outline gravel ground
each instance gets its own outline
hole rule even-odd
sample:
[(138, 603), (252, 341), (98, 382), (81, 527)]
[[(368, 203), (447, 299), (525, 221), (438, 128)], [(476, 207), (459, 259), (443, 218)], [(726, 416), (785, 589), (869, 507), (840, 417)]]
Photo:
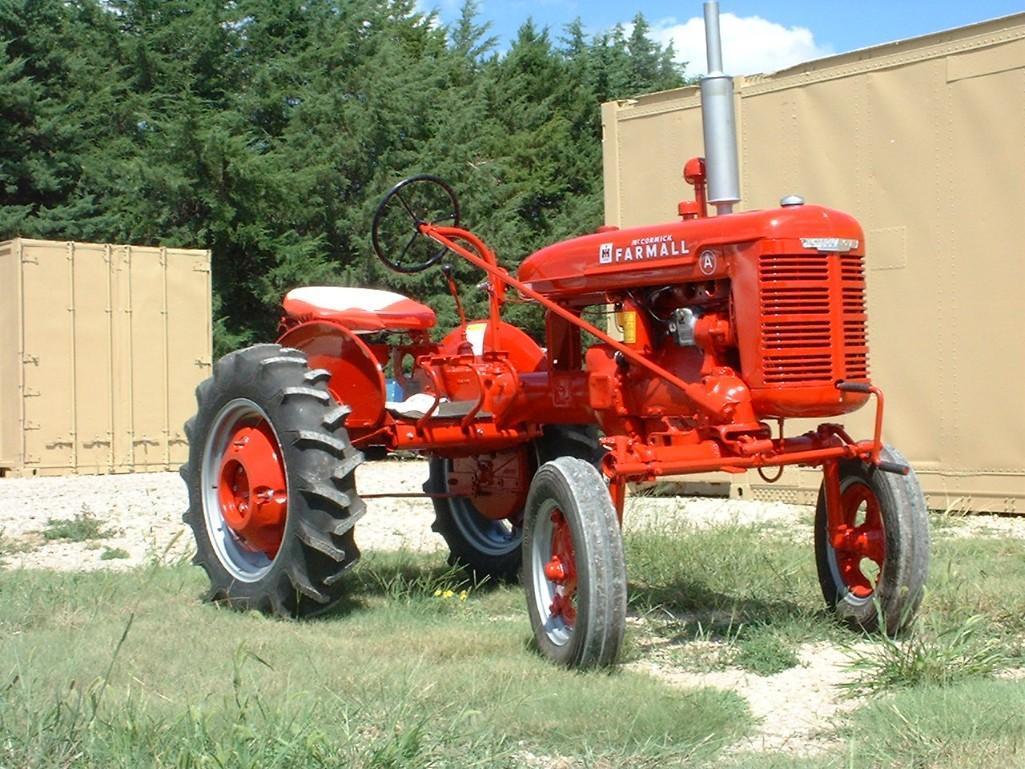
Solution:
[[(64, 570), (125, 569), (155, 560), (174, 561), (190, 555), (192, 536), (180, 519), (187, 505), (185, 487), (177, 472), (139, 475), (0, 479), (0, 565), (4, 568), (38, 568)], [(849, 677), (843, 653), (825, 644), (811, 644), (799, 649), (800, 665), (773, 676), (760, 676), (736, 668), (695, 674), (661, 665), (656, 654), (631, 665), (680, 687), (712, 686), (735, 691), (745, 697), (760, 723), (759, 731), (737, 750), (779, 750), (798, 755), (814, 754), (831, 746), (822, 736), (835, 725), (835, 717), (858, 702), (840, 697), (837, 685)], [(778, 503), (761, 503), (743, 500), (649, 497), (630, 497), (624, 517), (627, 529), (654, 526), (681, 518), (698, 527), (737, 522), (777, 524), (810, 542), (810, 509)], [(424, 499), (372, 499), (356, 531), (361, 549), (435, 551), (445, 548), (442, 539), (430, 530), (433, 514), (431, 503)], [(427, 476), (427, 463), (420, 461), (383, 461), (364, 464), (357, 472), (360, 493), (418, 492)], [(1025, 518), (981, 516), (946, 519), (936, 528), (935, 536), (1000, 536), (1025, 540)], [(43, 533), (51, 519), (70, 519), (81, 514), (95, 517), (110, 534), (100, 541), (80, 543), (45, 540)], [(128, 557), (109, 558), (118, 549)]]
[[(88, 570), (99, 568), (131, 568), (154, 558), (176, 559), (189, 553), (192, 536), (180, 518), (188, 503), (184, 483), (176, 472), (129, 475), (10, 478), (0, 480), (0, 533), (14, 551), (3, 557), (7, 567)], [(624, 517), (628, 530), (682, 518), (699, 527), (728, 522), (762, 523), (775, 522), (796, 524), (807, 509), (784, 504), (710, 498), (631, 497)], [(408, 549), (429, 552), (445, 548), (442, 539), (430, 530), (434, 509), (427, 499), (368, 499), (368, 513), (357, 526), (357, 542), (363, 551)], [(381, 461), (364, 463), (357, 472), (359, 492), (366, 494), (419, 492), (429, 472), (425, 461)], [(95, 517), (111, 535), (100, 542), (78, 542), (46, 541), (42, 535), (50, 519), (71, 519), (81, 514)], [(102, 560), (103, 551), (116, 548), (128, 552), (128, 558)]]

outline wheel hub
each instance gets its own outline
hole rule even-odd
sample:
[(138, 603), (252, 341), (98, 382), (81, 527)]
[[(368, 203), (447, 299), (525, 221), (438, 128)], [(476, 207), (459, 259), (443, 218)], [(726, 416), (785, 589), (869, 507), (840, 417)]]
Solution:
[[(852, 594), (859, 598), (866, 598), (872, 595), (886, 556), (885, 536), (879, 500), (868, 485), (858, 483), (848, 487), (841, 495), (841, 510), (844, 523), (833, 532), (830, 541), (835, 552), (837, 564), (840, 574)], [(865, 573), (866, 561), (876, 564), (875, 575)], [(858, 513), (864, 509), (864, 519), (858, 524)]]
[(257, 423), (237, 426), (229, 439), (220, 463), (218, 499), (224, 521), (245, 547), (273, 559), (281, 546), (287, 512), (287, 495), (284, 465), (276, 439), (268, 422), (262, 419)]
[(553, 526), (550, 558), (544, 566), (545, 577), (556, 586), (549, 609), (551, 616), (560, 618), (567, 626), (572, 627), (576, 619), (575, 596), (577, 584), (577, 576), (573, 543), (571, 529), (562, 512), (557, 509), (551, 512), (551, 519)]

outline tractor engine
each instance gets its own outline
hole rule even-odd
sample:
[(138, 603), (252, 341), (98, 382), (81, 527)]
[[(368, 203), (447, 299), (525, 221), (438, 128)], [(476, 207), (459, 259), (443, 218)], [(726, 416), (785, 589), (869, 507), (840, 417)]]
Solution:
[[(549, 298), (578, 305), (611, 302), (624, 344), (707, 394), (710, 400), (721, 405), (720, 421), (743, 425), (769, 418), (836, 416), (857, 409), (867, 401), (866, 393), (836, 389), (836, 382), (868, 382), (863, 234), (855, 219), (834, 210), (789, 201), (778, 209), (733, 214), (727, 218), (689, 218), (659, 226), (618, 230), (613, 228), (545, 248), (524, 261), (518, 274), (525, 284)], [(610, 411), (621, 417), (682, 417), (695, 424), (703, 418), (680, 389), (648, 370), (628, 363), (608, 345), (595, 345), (586, 354), (591, 405), (597, 412)]]

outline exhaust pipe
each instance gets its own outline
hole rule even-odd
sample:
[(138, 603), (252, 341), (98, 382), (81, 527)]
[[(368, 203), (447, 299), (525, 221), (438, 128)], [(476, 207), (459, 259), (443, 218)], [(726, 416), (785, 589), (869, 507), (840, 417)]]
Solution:
[(718, 0), (704, 0), (704, 11), (708, 72), (700, 81), (703, 132), (708, 190), (708, 201), (715, 206), (718, 215), (732, 214), (734, 205), (740, 201), (739, 171), (735, 121), (733, 79), (723, 73)]

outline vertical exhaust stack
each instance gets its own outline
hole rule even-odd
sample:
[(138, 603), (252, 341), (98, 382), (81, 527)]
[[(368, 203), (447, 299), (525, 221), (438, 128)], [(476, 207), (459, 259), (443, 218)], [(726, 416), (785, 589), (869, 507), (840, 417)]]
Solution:
[(723, 73), (718, 0), (704, 0), (704, 11), (708, 73), (700, 81), (703, 131), (708, 185), (708, 201), (715, 206), (718, 215), (730, 214), (740, 198), (739, 172), (735, 120), (733, 79)]

